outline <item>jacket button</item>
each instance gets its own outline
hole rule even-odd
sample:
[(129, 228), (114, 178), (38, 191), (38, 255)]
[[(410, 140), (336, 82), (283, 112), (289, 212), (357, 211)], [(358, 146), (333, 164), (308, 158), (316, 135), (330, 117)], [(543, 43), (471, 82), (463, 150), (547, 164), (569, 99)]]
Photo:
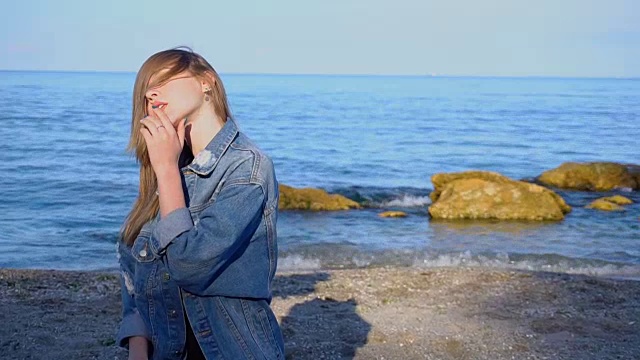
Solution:
[(139, 253), (140, 256), (142, 257), (146, 257), (147, 255), (147, 251), (144, 249), (142, 249)]
[(170, 310), (169, 313), (170, 316), (175, 317), (176, 315), (176, 310)]
[(168, 273), (164, 273), (163, 278), (166, 282), (167, 281), (170, 279), (170, 275)]

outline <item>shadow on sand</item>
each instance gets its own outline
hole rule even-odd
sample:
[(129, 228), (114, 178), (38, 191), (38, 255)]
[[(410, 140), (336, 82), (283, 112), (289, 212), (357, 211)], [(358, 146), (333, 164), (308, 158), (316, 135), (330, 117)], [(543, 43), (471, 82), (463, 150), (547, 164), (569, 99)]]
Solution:
[[(329, 297), (314, 298), (292, 307), (287, 315), (283, 317), (281, 325), (285, 341), (286, 359), (308, 359), (329, 358), (353, 359), (357, 349), (366, 344), (371, 325), (359, 316), (356, 311), (357, 302), (353, 299), (339, 301)], [(276, 277), (274, 284), (274, 297), (286, 298), (290, 296), (303, 296), (314, 292), (317, 284), (330, 279), (330, 274), (322, 272), (317, 273), (285, 275)], [(318, 339), (312, 348), (303, 339)]]

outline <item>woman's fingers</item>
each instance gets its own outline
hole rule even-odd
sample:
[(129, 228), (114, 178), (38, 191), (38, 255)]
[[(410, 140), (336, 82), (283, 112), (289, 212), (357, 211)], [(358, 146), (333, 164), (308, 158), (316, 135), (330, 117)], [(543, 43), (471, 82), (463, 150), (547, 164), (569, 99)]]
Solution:
[(144, 127), (140, 129), (146, 129), (146, 130), (151, 136), (155, 136), (157, 132), (157, 126), (148, 118), (150, 117), (147, 117), (140, 120), (140, 121), (143, 126)]
[(176, 130), (170, 122), (166, 114), (160, 109), (152, 109), (147, 117), (140, 120), (142, 125), (140, 131), (144, 138), (147, 146), (150, 161), (153, 168), (157, 171), (158, 169), (177, 165), (180, 154), (183, 148), (183, 143), (177, 144), (180, 142), (180, 135), (176, 134)]
[(164, 126), (167, 131), (171, 132), (170, 129), (174, 129), (175, 130), (171, 121), (167, 115), (162, 109), (158, 108), (153, 108), (152, 110), (154, 113), (157, 119), (160, 120), (160, 124), (157, 125), (160, 126), (160, 125)]
[(157, 136), (162, 128), (163, 126), (161, 121), (151, 116), (149, 116), (140, 120), (140, 121), (148, 130), (152, 136)]
[(157, 128), (161, 128), (163, 125), (162, 121), (156, 116), (151, 116), (149, 117), (151, 121), (156, 127)]
[(151, 134), (147, 128), (143, 126), (143, 127), (140, 128), (140, 132), (142, 135), (145, 141), (145, 143), (148, 143), (152, 135)]

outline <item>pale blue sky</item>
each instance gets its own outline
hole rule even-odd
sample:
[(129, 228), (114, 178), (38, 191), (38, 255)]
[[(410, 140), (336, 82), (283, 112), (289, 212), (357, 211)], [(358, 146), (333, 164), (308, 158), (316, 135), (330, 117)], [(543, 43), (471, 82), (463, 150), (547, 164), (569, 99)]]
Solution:
[(190, 46), (203, 55), (222, 73), (406, 74), (478, 75), (483, 76), (543, 76), (640, 77), (640, 0), (381, 0), (360, 0), (164, 1), (117, 0), (98, 2), (73, 0), (67, 1), (22, 0), (4, 3), (0, 20), (0, 69), (55, 70), (137, 71), (142, 62), (154, 52), (180, 45)]

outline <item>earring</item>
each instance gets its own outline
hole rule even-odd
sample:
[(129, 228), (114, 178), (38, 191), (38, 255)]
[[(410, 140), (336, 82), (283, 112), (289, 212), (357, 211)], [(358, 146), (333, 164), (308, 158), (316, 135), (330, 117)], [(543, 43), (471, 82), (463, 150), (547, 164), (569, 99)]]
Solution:
[[(204, 100), (207, 101), (211, 100), (210, 99), (208, 95), (205, 95), (205, 96)], [(205, 88), (205, 94), (211, 91), (211, 89), (209, 88)]]

